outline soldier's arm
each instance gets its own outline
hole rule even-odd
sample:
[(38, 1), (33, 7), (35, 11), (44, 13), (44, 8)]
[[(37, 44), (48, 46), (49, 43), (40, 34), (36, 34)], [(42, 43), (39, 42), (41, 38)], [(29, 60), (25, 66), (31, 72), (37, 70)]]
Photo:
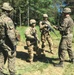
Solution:
[(5, 43), (5, 25), (2, 20), (1, 18), (0, 20), (0, 46), (6, 51), (11, 51), (10, 47), (8, 47)]
[(63, 23), (61, 25), (58, 29), (60, 31), (65, 31), (66, 30), (68, 26), (68, 21), (69, 23), (68, 19), (64, 19)]
[(53, 27), (49, 21), (47, 22), (49, 23), (47, 23), (49, 27), (53, 28)]
[(8, 23), (4, 25), (6, 25), (6, 32), (5, 30), (7, 38), (10, 40), (14, 47), (16, 44), (16, 39), (15, 32), (15, 28), (12, 20), (10, 19), (6, 22)]
[(0, 41), (0, 45), (1, 45), (3, 49), (4, 47), (4, 50), (8, 52), (9, 51), (11, 51), (11, 48), (5, 44), (4, 40), (2, 38)]
[(46, 27), (46, 23), (45, 25), (42, 25), (42, 20), (39, 24), (41, 30), (42, 29)]
[(30, 28), (27, 28), (25, 32), (26, 39), (27, 38), (34, 39), (34, 36), (31, 35), (31, 31)]

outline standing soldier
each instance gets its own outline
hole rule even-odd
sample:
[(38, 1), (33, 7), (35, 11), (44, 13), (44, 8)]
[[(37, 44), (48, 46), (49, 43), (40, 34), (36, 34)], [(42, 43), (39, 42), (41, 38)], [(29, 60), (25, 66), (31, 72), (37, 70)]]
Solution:
[(6, 62), (8, 58), (8, 69), (10, 73), (10, 75), (15, 75), (15, 63), (16, 49), (16, 41), (15, 37), (16, 39), (15, 34), (15, 30), (13, 22), (9, 16), (10, 16), (10, 12), (14, 9), (8, 4), (10, 3), (5, 2), (4, 4), (3, 2), (2, 9), (2, 13), (0, 19), (0, 75), (7, 75), (2, 72), (2, 67)]
[(29, 60), (28, 61), (32, 63), (33, 62), (34, 52), (33, 52), (35, 48), (37, 54), (39, 54), (37, 43), (37, 41), (39, 41), (37, 34), (37, 31), (35, 27), (36, 23), (37, 22), (33, 19), (31, 19), (30, 22), (30, 27), (27, 28), (25, 34), (26, 38), (26, 42), (28, 49), (29, 56)]
[(43, 14), (43, 21), (40, 21), (40, 25), (39, 23), (41, 32), (41, 37), (42, 45), (43, 53), (45, 56), (45, 51), (46, 41), (46, 39), (49, 45), (50, 53), (54, 54), (53, 53), (52, 49), (53, 51), (53, 43), (50, 35), (48, 30), (48, 26), (51, 26), (50, 22), (48, 20), (48, 15), (47, 14)]
[(65, 50), (69, 51), (68, 52), (68, 54), (70, 58), (70, 62), (72, 62), (73, 64), (74, 60), (72, 49), (72, 45), (73, 31), (73, 26), (74, 24), (72, 19), (70, 15), (71, 11), (71, 9), (66, 7), (65, 9), (64, 7), (63, 14), (63, 20), (61, 21), (61, 25), (58, 27), (57, 28), (60, 32), (61, 36), (61, 40), (59, 45), (59, 49), (58, 53), (59, 59), (60, 60), (59, 64), (54, 65), (59, 67), (63, 66), (64, 59), (65, 55)]

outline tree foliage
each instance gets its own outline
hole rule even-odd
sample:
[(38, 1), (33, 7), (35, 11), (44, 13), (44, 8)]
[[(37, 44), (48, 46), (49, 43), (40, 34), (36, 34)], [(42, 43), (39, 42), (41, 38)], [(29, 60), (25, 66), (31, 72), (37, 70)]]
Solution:
[(51, 22), (51, 23), (55, 23), (55, 20), (57, 15), (58, 9), (57, 8), (57, 4), (61, 4), (60, 5), (63, 3), (61, 2), (65, 0), (0, 0), (0, 3), (7, 2), (7, 1), (11, 3), (10, 4), (14, 7), (15, 11), (14, 16), (14, 20), (17, 24), (18, 23), (20, 22), (19, 18), (21, 17), (21, 21), (23, 21), (20, 23), (27, 24), (27, 20), (28, 16), (27, 17), (28, 13), (28, 6), (29, 8), (29, 15), (30, 19), (33, 18), (37, 20), (38, 23), (40, 19), (41, 21), (42, 17), (42, 14), (46, 13), (47, 15), (48, 13), (49, 19)]

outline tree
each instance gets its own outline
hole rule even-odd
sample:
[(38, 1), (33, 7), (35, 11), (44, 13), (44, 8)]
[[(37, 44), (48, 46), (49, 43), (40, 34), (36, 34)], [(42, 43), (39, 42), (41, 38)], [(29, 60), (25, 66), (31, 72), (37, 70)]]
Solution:
[[(42, 19), (42, 14), (47, 13), (49, 17), (50, 22), (55, 24), (56, 23), (55, 20), (57, 15), (58, 9), (57, 8), (57, 4), (60, 4), (58, 5), (62, 4), (62, 1), (64, 0), (0, 0), (1, 1), (3, 2), (6, 1), (10, 2), (14, 9), (15, 9), (14, 18), (13, 17), (14, 22), (16, 22), (21, 25), (22, 23), (23, 25), (26, 24), (27, 25), (29, 23), (27, 19), (29, 19), (33, 18), (37, 20), (37, 22), (40, 22), (38, 21)], [(29, 9), (29, 13), (28, 11)]]

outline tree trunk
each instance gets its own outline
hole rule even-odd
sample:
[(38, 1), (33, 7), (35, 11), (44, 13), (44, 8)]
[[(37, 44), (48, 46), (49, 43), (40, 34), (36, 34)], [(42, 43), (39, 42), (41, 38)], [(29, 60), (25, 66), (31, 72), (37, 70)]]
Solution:
[(19, 6), (19, 17), (20, 25), (20, 27), (22, 22), (21, 21), (21, 10)]

